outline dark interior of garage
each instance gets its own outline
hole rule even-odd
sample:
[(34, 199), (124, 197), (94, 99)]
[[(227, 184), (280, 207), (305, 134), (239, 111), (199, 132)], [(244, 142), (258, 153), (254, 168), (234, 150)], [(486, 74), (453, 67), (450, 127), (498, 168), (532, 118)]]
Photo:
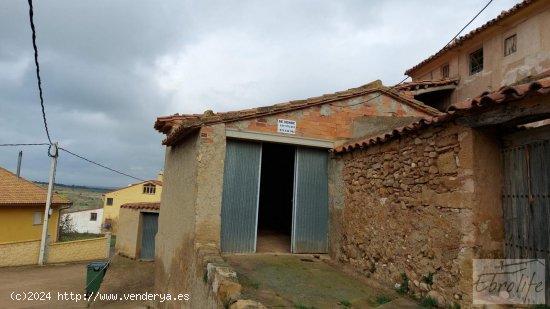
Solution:
[(290, 248), (292, 220), (292, 204), (294, 171), (295, 147), (289, 145), (268, 143), (264, 143), (262, 150), (262, 160), (260, 186), (259, 211), (258, 216), (257, 252), (290, 252)]

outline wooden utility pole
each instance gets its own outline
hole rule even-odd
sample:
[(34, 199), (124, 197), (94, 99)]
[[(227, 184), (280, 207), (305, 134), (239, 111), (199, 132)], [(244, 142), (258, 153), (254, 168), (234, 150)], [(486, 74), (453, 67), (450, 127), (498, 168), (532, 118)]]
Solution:
[(43, 228), (40, 247), (39, 258), (38, 265), (44, 265), (44, 261), (45, 257), (47, 243), (48, 229), (48, 225), (52, 200), (53, 196), (53, 188), (55, 180), (55, 175), (57, 162), (58, 152), (58, 146), (57, 142), (52, 144), (49, 153), (50, 157), (52, 158), (51, 163), (51, 167), (50, 171), (48, 188), (47, 197), (43, 222)]

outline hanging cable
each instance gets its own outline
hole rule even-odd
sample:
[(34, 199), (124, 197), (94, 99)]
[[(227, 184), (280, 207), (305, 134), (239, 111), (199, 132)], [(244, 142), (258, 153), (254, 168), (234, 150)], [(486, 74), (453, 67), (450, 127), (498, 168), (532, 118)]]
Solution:
[(84, 157), (74, 153), (64, 148), (60, 147), (59, 148), (59, 149), (76, 157), (86, 161), (90, 163), (101, 167), (116, 173), (141, 181), (146, 181), (146, 180), (136, 177), (130, 175), (111, 168), (101, 164), (93, 161)]
[[(493, 2), (493, 0), (489, 0), (487, 4), (466, 24), (446, 45), (442, 48), (445, 48), (455, 40), (472, 22)], [(369, 99), (364, 102), (359, 102), (354, 104), (350, 104), (349, 106), (353, 106), (367, 103), (381, 96), (383, 94), (379, 93), (378, 95), (373, 97)], [(388, 91), (392, 91), (393, 89), (401, 84), (407, 79), (408, 79), (408, 76), (403, 79), (403, 80), (387, 89)]]
[(42, 111), (42, 115), (46, 133), (49, 143), (52, 144), (52, 140), (51, 140), (47, 123), (44, 102), (43, 97), (43, 93), (41, 84), (40, 69), (38, 59), (38, 51), (36, 43), (36, 31), (33, 19), (33, 14), (34, 16), (33, 9), (32, 0), (28, 0), (29, 8), (29, 12), (30, 24), (32, 32), (32, 40), (34, 52), (34, 57), (36, 69), (36, 73), (39, 92), (40, 102)]
[(442, 48), (446, 48), (449, 45), (465, 30), (480, 14), (491, 4), (493, 0), (490, 0), (465, 26)]
[(44, 146), (51, 145), (48, 143), (15, 143), (9, 144), (9, 143), (7, 144), (0, 144), (1, 147), (8, 146)]

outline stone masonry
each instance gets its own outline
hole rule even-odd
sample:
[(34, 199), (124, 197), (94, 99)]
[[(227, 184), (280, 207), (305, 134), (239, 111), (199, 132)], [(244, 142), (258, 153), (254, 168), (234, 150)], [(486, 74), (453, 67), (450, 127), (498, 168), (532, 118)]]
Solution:
[(338, 247), (335, 251), (336, 258), (343, 263), (352, 265), (362, 273), (420, 297), (428, 295), (436, 299), (440, 305), (464, 304), (471, 303), (471, 263), (475, 234), (472, 206), (475, 199), (473, 167), (472, 130), (452, 125), (434, 127), (382, 144), (336, 156), (332, 159), (343, 161), (342, 178), (343, 184), (344, 206), (339, 214)]

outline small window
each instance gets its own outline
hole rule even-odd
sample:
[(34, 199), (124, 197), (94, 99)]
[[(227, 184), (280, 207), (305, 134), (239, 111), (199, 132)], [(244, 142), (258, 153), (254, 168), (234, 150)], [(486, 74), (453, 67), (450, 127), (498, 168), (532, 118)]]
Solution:
[(148, 183), (143, 185), (143, 194), (155, 194), (156, 190), (156, 186), (153, 184)]
[(42, 212), (34, 212), (34, 218), (33, 223), (34, 225), (38, 225), (42, 224)]
[(482, 48), (470, 54), (470, 75), (474, 74), (483, 70), (483, 50)]
[(93, 212), (90, 214), (90, 221), (96, 221), (97, 219), (97, 213)]
[(107, 198), (106, 205), (110, 206), (113, 205), (113, 198)]
[(449, 78), (449, 64), (446, 64), (441, 67), (441, 74), (442, 78)]
[(517, 51), (517, 38), (516, 34), (513, 35), (505, 39), (504, 44), (504, 56), (507, 56)]

